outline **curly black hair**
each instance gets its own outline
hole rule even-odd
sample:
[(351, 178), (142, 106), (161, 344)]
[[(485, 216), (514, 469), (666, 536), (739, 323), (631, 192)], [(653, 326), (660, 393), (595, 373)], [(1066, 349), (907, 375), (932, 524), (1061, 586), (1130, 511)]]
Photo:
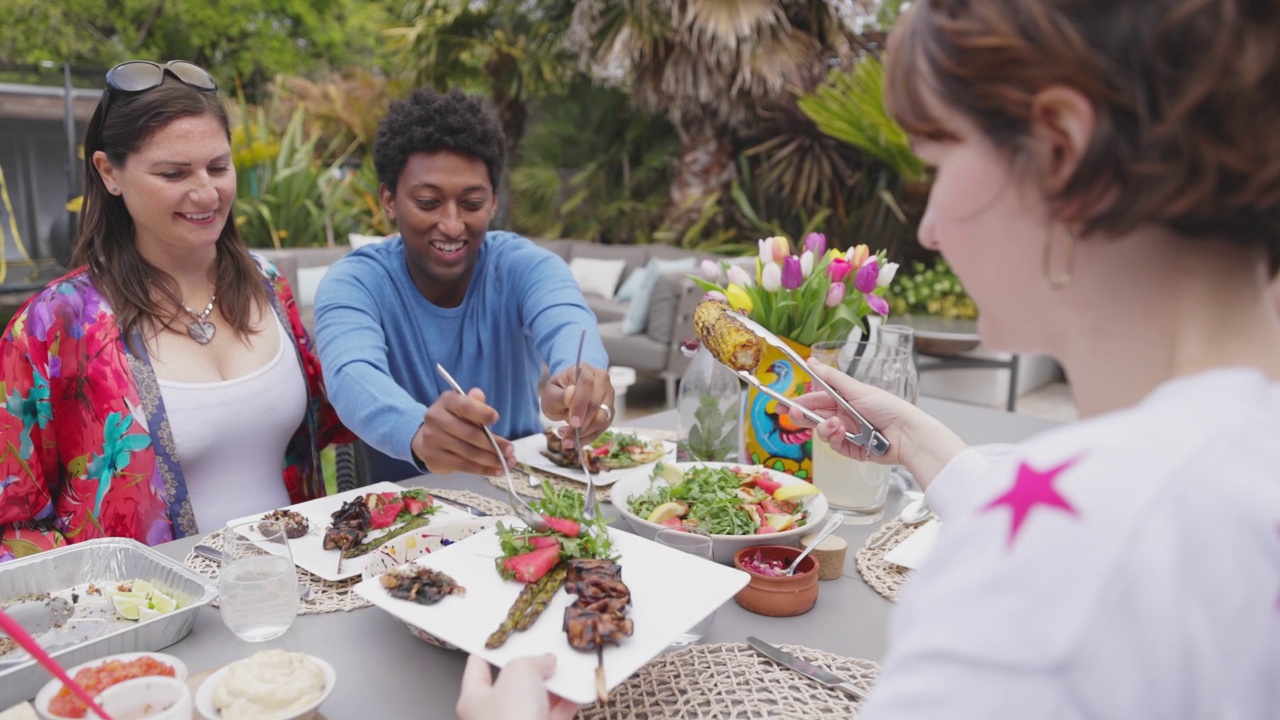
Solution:
[(480, 98), (466, 95), (455, 89), (444, 95), (426, 87), (415, 90), (408, 99), (392, 102), (388, 113), (379, 124), (374, 144), (374, 163), (379, 180), (392, 194), (396, 192), (399, 176), (411, 155), (418, 152), (451, 151), (475, 157), (483, 161), (487, 167), (492, 187), (496, 192), (505, 162), (505, 136), (497, 117), (485, 108)]

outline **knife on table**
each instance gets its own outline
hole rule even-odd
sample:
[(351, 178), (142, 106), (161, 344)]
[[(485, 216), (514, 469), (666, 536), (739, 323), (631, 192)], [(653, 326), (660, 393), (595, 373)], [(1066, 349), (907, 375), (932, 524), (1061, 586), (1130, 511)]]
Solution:
[(837, 675), (803, 660), (761, 640), (753, 636), (748, 636), (747, 642), (753, 649), (772, 660), (829, 688), (840, 690), (857, 698), (865, 701), (868, 697), (866, 693), (851, 682)]

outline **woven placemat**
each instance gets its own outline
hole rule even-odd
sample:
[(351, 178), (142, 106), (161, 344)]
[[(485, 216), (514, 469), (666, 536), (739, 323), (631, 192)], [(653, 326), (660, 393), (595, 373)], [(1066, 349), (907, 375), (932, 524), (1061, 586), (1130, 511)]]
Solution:
[[(763, 657), (743, 642), (692, 646), (661, 655), (611, 691), (607, 702), (584, 708), (575, 716), (580, 720), (615, 720), (650, 718), (674, 719), (755, 718), (810, 720), (814, 718), (855, 718), (862, 702), (838, 690), (829, 689)], [(837, 674), (862, 689), (869, 691), (878, 675), (879, 665), (873, 661), (844, 657), (798, 645), (780, 645), (783, 650)]]
[[(901, 590), (910, 575), (910, 569), (884, 561), (885, 554), (907, 539), (917, 528), (904, 526), (903, 522), (895, 518), (873, 533), (855, 555), (855, 564), (859, 573), (867, 584), (881, 596), (891, 601), (896, 601)], [(869, 546), (886, 535), (891, 535), (886, 542), (873, 549)]]
[[(511, 468), (513, 483), (516, 493), (524, 497), (539, 499), (543, 497), (540, 487), (532, 484), (534, 477), (540, 483), (550, 483), (558, 489), (568, 488), (581, 492), (587, 487), (583, 482), (568, 479), (547, 471), (521, 463)], [(625, 428), (614, 428), (621, 432), (640, 434), (649, 437), (666, 441), (675, 441), (676, 432), (668, 430)], [(597, 486), (597, 501), (611, 502), (610, 486)], [(501, 475), (486, 478), (492, 485), (505, 489), (507, 480)]]
[[(370, 606), (369, 602), (350, 590), (362, 580), (359, 576), (340, 581), (329, 581), (313, 574), (302, 568), (297, 568), (299, 582), (312, 590), (313, 599), (299, 604), (298, 615), (319, 614), (352, 610)], [(448, 489), (426, 489), (429, 494), (471, 505), (491, 515), (509, 515), (513, 512), (509, 505), (471, 491)], [(221, 569), (220, 563), (195, 554), (193, 549), (184, 560), (184, 565), (216, 581)], [(199, 543), (222, 549), (222, 531), (218, 530), (205, 536)], [(211, 604), (217, 606), (216, 598)]]

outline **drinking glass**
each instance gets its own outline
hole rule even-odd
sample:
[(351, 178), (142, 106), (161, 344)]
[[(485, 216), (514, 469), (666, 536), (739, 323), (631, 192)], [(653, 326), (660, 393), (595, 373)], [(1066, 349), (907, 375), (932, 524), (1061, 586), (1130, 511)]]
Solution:
[(223, 621), (237, 637), (250, 642), (259, 642), (273, 639), (285, 633), (296, 618), (299, 604), (298, 580), (283, 525), (276, 521), (257, 520), (228, 526), (223, 533), (223, 561), (219, 579), (220, 609)]
[[(900, 348), (907, 353), (904, 382), (906, 383), (903, 397), (913, 404), (917, 404), (919, 389), (919, 373), (915, 362), (914, 339), (915, 329), (909, 325), (897, 324), (882, 324), (878, 329), (877, 341), (887, 345)], [(905, 467), (901, 465), (893, 465), (891, 475), (904, 494), (923, 496), (923, 490)]]
[[(657, 543), (710, 560), (712, 559), (712, 539), (705, 535), (672, 529), (661, 529), (654, 538)], [(669, 645), (669, 649), (681, 648), (698, 642), (712, 627), (715, 617), (715, 610), (713, 612), (673, 640)]]
[[(813, 484), (827, 496), (830, 507), (845, 514), (848, 522), (855, 524), (867, 524), (881, 520), (888, 493), (892, 469), (888, 466), (869, 461), (861, 462), (841, 455), (815, 436), (813, 446)], [(910, 390), (911, 356), (902, 349), (878, 342), (860, 341), (832, 341), (815, 343), (811, 349), (812, 357), (843, 372), (859, 381), (882, 389), (905, 398)]]

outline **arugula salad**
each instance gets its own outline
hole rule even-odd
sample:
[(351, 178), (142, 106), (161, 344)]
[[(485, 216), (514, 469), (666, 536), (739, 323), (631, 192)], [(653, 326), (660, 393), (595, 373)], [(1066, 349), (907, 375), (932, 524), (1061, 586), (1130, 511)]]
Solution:
[(498, 571), (504, 577), (530, 583), (539, 580), (561, 561), (577, 558), (614, 559), (605, 519), (599, 515), (590, 522), (583, 517), (585, 500), (582, 493), (569, 489), (558, 489), (549, 482), (542, 485), (543, 498), (529, 503), (543, 517), (550, 529), (537, 533), (526, 526), (507, 526), (501, 522), (495, 525), (502, 552), (496, 563)]
[(678, 466), (659, 463), (652, 474), (650, 488), (628, 499), (629, 511), (648, 521), (669, 527), (718, 535), (744, 535), (773, 533), (804, 526), (809, 522), (809, 513), (801, 499), (818, 494), (818, 490), (806, 482), (784, 485), (774, 480), (767, 471), (757, 468), (694, 465), (682, 471)]

